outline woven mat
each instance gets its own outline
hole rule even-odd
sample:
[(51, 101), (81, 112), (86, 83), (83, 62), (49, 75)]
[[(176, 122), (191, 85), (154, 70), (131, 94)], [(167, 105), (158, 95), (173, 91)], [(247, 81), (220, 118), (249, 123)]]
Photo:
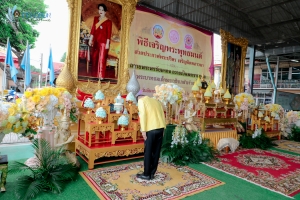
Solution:
[(219, 186), (224, 184), (224, 183), (188, 167), (176, 166), (171, 164), (159, 163), (158, 169), (153, 180), (148, 181), (137, 178), (136, 174), (143, 171), (143, 162), (136, 162), (134, 163), (91, 170), (80, 173), (81, 175), (90, 186), (101, 199), (111, 199), (115, 200), (132, 199), (179, 199)]
[(291, 141), (287, 140), (277, 140), (272, 142), (274, 142), (274, 143), (278, 145), (279, 146), (275, 146), (275, 148), (281, 149), (283, 150), (290, 151), (295, 153), (299, 153), (300, 155), (300, 142)]

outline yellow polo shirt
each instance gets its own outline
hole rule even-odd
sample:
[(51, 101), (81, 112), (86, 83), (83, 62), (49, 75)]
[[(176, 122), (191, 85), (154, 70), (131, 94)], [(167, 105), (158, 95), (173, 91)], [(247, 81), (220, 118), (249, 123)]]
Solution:
[(156, 99), (146, 96), (138, 100), (138, 103), (139, 115), (140, 121), (141, 131), (148, 131), (161, 128), (165, 128), (166, 126), (165, 118), (163, 109), (161, 103), (157, 100)]

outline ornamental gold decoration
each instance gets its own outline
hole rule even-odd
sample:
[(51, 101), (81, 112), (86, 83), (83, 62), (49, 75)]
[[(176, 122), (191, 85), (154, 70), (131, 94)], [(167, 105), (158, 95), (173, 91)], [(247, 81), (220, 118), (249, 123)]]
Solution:
[[(99, 88), (99, 84), (101, 85), (101, 89), (104, 94), (109, 96), (113, 96), (119, 93), (124, 94), (126, 93), (126, 85), (129, 79), (128, 64), (128, 58), (129, 34), (130, 26), (134, 16), (136, 5), (138, 0), (108, 0), (106, 1), (116, 3), (122, 6), (122, 21), (121, 28), (122, 26), (121, 37), (121, 52), (119, 60), (118, 76), (118, 80), (116, 84), (105, 83), (84, 82), (78, 80), (78, 56), (79, 44), (78, 39), (80, 35), (80, 28), (81, 14), (82, 0), (67, 0), (68, 6), (70, 11), (69, 40), (67, 60), (67, 64), (66, 66), (69, 70), (72, 77), (72, 81), (76, 87), (72, 88), (71, 92), (75, 92), (75, 88), (77, 87), (81, 90), (86, 93), (94, 94)], [(71, 79), (66, 79), (65, 82), (69, 81)], [(90, 1), (92, 0), (85, 0)]]
[(127, 156), (136, 154), (141, 153), (145, 152), (144, 151), (144, 148), (136, 148), (132, 149), (120, 150), (104, 152), (99, 153), (95, 153), (95, 157), (96, 159), (104, 157), (112, 157)]
[(123, 133), (117, 133), (116, 135), (116, 139), (121, 138), (125, 138), (132, 137), (133, 133), (131, 132), (125, 132)]
[(221, 70), (222, 86), (224, 88), (226, 88), (226, 78), (227, 60), (228, 56), (227, 53), (228, 43), (232, 43), (233, 44), (241, 47), (241, 56), (240, 61), (241, 59), (240, 68), (240, 79), (238, 89), (238, 93), (239, 93), (243, 92), (244, 86), (244, 68), (245, 60), (248, 44), (248, 40), (244, 38), (236, 38), (228, 32), (224, 30), (220, 29), (221, 40), (222, 48), (222, 66)]
[(85, 148), (80, 145), (78, 145), (76, 149), (78, 149), (79, 152), (87, 158), (89, 158), (89, 154), (88, 150), (87, 152)]

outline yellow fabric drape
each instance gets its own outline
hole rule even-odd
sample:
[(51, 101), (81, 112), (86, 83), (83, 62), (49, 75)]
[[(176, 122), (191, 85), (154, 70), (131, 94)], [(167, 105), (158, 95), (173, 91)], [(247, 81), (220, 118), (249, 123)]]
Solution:
[(231, 138), (238, 139), (237, 131), (235, 130), (231, 130), (233, 131), (215, 132), (206, 132), (202, 133), (202, 138), (205, 139), (210, 139), (211, 142), (214, 147), (216, 148), (217, 145), (220, 139), (225, 138)]
[(99, 20), (99, 22), (95, 25), (96, 27), (97, 30), (103, 22), (104, 23), (107, 19), (105, 16), (103, 19)]

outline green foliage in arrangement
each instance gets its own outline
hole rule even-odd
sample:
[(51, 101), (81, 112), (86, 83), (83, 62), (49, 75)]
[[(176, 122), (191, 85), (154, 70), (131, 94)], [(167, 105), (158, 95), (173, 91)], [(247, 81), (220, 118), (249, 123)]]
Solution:
[(295, 125), (292, 129), (292, 131), (290, 135), (289, 134), (289, 139), (292, 140), (299, 142), (300, 142), (300, 127), (296, 126)]
[(35, 197), (41, 192), (46, 192), (61, 193), (64, 187), (68, 181), (75, 179), (78, 173), (78, 170), (75, 165), (68, 160), (64, 155), (64, 148), (53, 149), (47, 141), (43, 139), (34, 139), (33, 142), (33, 147), (35, 150), (35, 155), (40, 165), (34, 167), (30, 167), (20, 162), (15, 162), (10, 165), (9, 173), (18, 173), (23, 172), (17, 179), (15, 183), (16, 195), (17, 199), (25, 199), (23, 200), (31, 199)]
[(239, 138), (240, 145), (244, 148), (248, 148), (249, 149), (253, 148), (266, 149), (271, 148), (271, 147), (276, 145), (272, 143), (271, 139), (267, 137), (263, 132), (262, 134), (254, 138), (251, 136), (244, 134)]
[(184, 142), (182, 142), (174, 143), (174, 132), (173, 133), (173, 141), (165, 143), (162, 147), (161, 154), (161, 158), (163, 162), (171, 162), (177, 165), (186, 165), (190, 163), (197, 163), (209, 161), (215, 158), (216, 151), (214, 149), (210, 144), (210, 141), (207, 139), (202, 140), (200, 135), (199, 132), (197, 132), (185, 133), (185, 137)]

